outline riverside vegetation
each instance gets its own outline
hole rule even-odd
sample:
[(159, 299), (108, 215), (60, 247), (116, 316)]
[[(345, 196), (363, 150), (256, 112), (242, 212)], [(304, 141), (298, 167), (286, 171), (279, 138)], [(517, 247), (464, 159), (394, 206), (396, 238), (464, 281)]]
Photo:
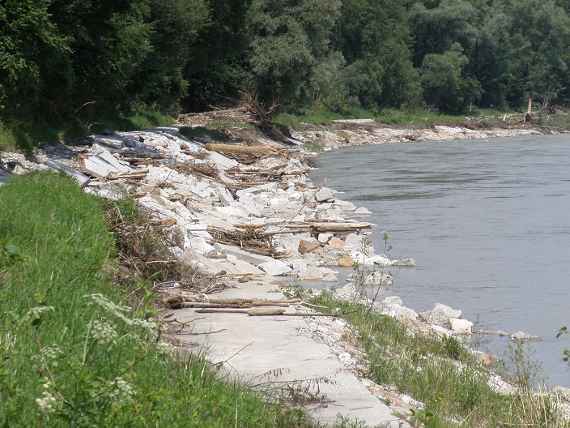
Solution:
[[(51, 173), (38, 173), (22, 177), (14, 177), (0, 191), (0, 426), (251, 426), (313, 426), (301, 413), (268, 404), (239, 385), (220, 381), (206, 361), (195, 355), (173, 355), (173, 348), (159, 342), (159, 327), (153, 317), (156, 313), (148, 283), (139, 277), (119, 287), (112, 283), (112, 273), (118, 268), (115, 238), (105, 221), (105, 206), (102, 200), (84, 193), (72, 179)], [(135, 215), (131, 204), (117, 203), (113, 206), (127, 219)]]
[(353, 327), (359, 342), (366, 352), (369, 365), (367, 377), (379, 384), (394, 385), (401, 391), (424, 403), (426, 408), (415, 412), (415, 421), (428, 427), (495, 427), (504, 426), (569, 427), (570, 422), (562, 418), (558, 399), (554, 396), (538, 393), (532, 389), (529, 379), (533, 374), (525, 364), (524, 349), (514, 349), (517, 366), (515, 384), (517, 389), (514, 393), (506, 394), (496, 392), (488, 385), (491, 374), (457, 338), (418, 335), (410, 334), (409, 329), (393, 318), (370, 311), (367, 305), (338, 300), (328, 292), (312, 299), (314, 303), (327, 308), (324, 312), (341, 314)]
[(541, 110), (551, 111), (570, 102), (570, 7), (566, 0), (225, 0), (134, 0), (93, 2), (89, 0), (7, 0), (0, 5), (0, 147), (26, 147), (55, 136), (62, 139), (111, 127), (139, 126), (150, 121), (156, 124), (182, 110), (195, 111), (235, 102), (245, 90), (266, 107), (278, 106), (280, 112), (303, 116), (319, 110), (335, 116), (360, 116), (365, 112), (373, 112), (389, 121), (416, 120), (415, 115), (394, 115), (389, 109), (460, 114), (482, 108), (526, 110), (527, 97), (533, 97)]

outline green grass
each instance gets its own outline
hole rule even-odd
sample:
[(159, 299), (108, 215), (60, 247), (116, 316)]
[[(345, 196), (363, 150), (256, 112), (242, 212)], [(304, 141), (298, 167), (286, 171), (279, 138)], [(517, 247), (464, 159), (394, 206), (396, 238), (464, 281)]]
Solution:
[(281, 113), (274, 118), (275, 123), (299, 129), (303, 124), (318, 125), (331, 125), (334, 120), (345, 119), (360, 119), (365, 118), (374, 119), (379, 123), (398, 126), (425, 127), (430, 127), (434, 125), (463, 126), (473, 126), (482, 128), (500, 126), (505, 126), (501, 119), (506, 112), (492, 109), (476, 109), (467, 113), (454, 115), (435, 112), (423, 109), (384, 109), (380, 111), (368, 110), (356, 107), (352, 107), (343, 112), (333, 112), (323, 107), (315, 107), (299, 114)]
[(41, 173), (12, 179), (7, 185), (0, 187), (0, 427), (62, 426), (159, 427), (284, 427), (309, 425), (301, 413), (266, 404), (256, 395), (235, 384), (223, 383), (214, 375), (205, 361), (197, 356), (175, 358), (156, 343), (157, 329), (150, 320), (155, 310), (150, 301), (140, 301), (131, 309), (123, 306), (146, 284), (134, 283), (122, 288), (112, 284), (109, 273), (116, 269), (116, 242), (105, 221), (103, 202), (83, 193), (69, 178), (55, 174)]
[(30, 153), (38, 145), (50, 142), (71, 142), (75, 139), (105, 130), (126, 131), (169, 125), (174, 122), (174, 118), (153, 110), (138, 110), (127, 114), (104, 114), (95, 121), (75, 120), (62, 123), (47, 123), (41, 120), (37, 121), (29, 120), (0, 119), (0, 151), (19, 150)]
[(334, 112), (322, 107), (315, 107), (300, 114), (282, 113), (276, 116), (273, 120), (274, 123), (293, 128), (297, 128), (303, 125), (301, 124), (325, 125), (330, 125), (334, 120), (347, 119), (351, 119), (374, 118), (374, 113), (367, 110), (355, 107), (350, 108), (341, 113)]
[(524, 389), (512, 395), (502, 395), (495, 392), (488, 386), (489, 373), (456, 338), (439, 338), (435, 336), (412, 335), (408, 329), (396, 320), (368, 310), (365, 306), (336, 300), (326, 293), (314, 299), (314, 303), (329, 308), (325, 312), (338, 310), (357, 332), (360, 343), (366, 352), (370, 364), (368, 376), (374, 381), (380, 384), (396, 385), (401, 391), (426, 404), (426, 409), (415, 416), (429, 427), (479, 427), (520, 426), (561, 427), (570, 425), (558, 418), (553, 398), (537, 396)]

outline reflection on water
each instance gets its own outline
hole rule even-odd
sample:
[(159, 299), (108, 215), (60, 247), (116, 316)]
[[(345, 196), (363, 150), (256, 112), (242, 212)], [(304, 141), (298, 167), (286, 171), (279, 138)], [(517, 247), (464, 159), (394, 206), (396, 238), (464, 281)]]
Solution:
[[(391, 231), (394, 257), (415, 257), (418, 268), (398, 271), (393, 292), (401, 296), (406, 304), (418, 310), (426, 310), (439, 302), (463, 309), (465, 317), (488, 329), (521, 330), (544, 337), (544, 341), (535, 346), (535, 356), (541, 361), (550, 381), (570, 386), (570, 373), (561, 359), (562, 348), (570, 345), (570, 340), (555, 340), (555, 334), (559, 327), (570, 323), (570, 152), (570, 135), (474, 141), (365, 146), (323, 154), (320, 159), (320, 170), (314, 174), (315, 181), (344, 192), (343, 198), (370, 209), (374, 213), (371, 219), (382, 230)], [(504, 339), (488, 339), (485, 345), (497, 353), (507, 345)], [(375, 233), (376, 247), (382, 248), (381, 233)]]

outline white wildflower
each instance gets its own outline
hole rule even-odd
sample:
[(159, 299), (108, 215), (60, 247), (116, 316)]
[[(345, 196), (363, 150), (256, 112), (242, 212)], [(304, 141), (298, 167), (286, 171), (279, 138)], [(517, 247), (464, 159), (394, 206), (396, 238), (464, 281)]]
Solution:
[(124, 322), (129, 326), (142, 328), (152, 333), (157, 329), (157, 325), (154, 321), (150, 321), (136, 318), (129, 318), (125, 313), (131, 311), (131, 308), (127, 306), (118, 305), (111, 301), (101, 294), (92, 294), (87, 296), (96, 304)]
[(42, 385), (44, 390), (42, 393), (41, 397), (35, 400), (40, 410), (43, 414), (47, 415), (54, 412), (58, 407), (58, 400), (52, 392), (52, 385), (50, 381), (48, 381)]
[(118, 336), (118, 334), (114, 327), (109, 323), (105, 321), (94, 320), (91, 324), (91, 334), (97, 343), (101, 345), (109, 345), (115, 342)]
[(45, 313), (50, 312), (55, 310), (54, 307), (50, 306), (38, 306), (30, 309), (26, 314), (23, 319), (23, 321), (32, 321), (40, 319), (41, 315)]
[(175, 351), (176, 349), (174, 346), (168, 343), (163, 342), (159, 342), (157, 345), (157, 349), (159, 353), (164, 354), (169, 354)]
[(51, 367), (58, 367), (58, 361), (59, 357), (64, 353), (59, 347), (55, 346), (48, 346), (41, 348), (39, 354), (33, 357), (34, 360)]
[(156, 322), (147, 320), (139, 319), (136, 318), (131, 320), (130, 321), (129, 325), (140, 327), (146, 330), (152, 331), (156, 330), (157, 326)]
[(132, 401), (135, 394), (134, 388), (126, 381), (122, 377), (117, 377), (110, 383), (111, 391), (109, 395), (112, 400), (121, 404), (128, 403)]
[(9, 332), (4, 335), (0, 335), (0, 350), (7, 353), (11, 351), (15, 346), (16, 342), (16, 336)]
[(113, 302), (103, 295), (98, 293), (97, 294), (93, 294), (86, 296), (89, 298), (96, 304), (110, 313), (114, 315), (119, 318), (124, 319), (126, 318), (124, 314), (126, 312), (130, 312), (131, 308), (127, 306), (117, 304)]

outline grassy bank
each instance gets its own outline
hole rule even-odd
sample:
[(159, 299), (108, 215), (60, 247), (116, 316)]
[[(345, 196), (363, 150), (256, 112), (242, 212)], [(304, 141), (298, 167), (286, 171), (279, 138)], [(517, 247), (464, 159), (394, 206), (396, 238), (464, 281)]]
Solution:
[(16, 150), (29, 151), (40, 144), (49, 142), (68, 141), (106, 130), (125, 131), (168, 125), (174, 123), (174, 118), (153, 110), (142, 110), (124, 114), (112, 114), (102, 115), (95, 120), (79, 119), (56, 123), (47, 123), (43, 121), (4, 119), (0, 119), (0, 151)]
[[(133, 296), (145, 283), (136, 282), (122, 288), (112, 284), (110, 274), (116, 267), (116, 242), (105, 221), (103, 204), (99, 199), (85, 194), (67, 177), (46, 173), (14, 178), (0, 190), (0, 426), (21, 427), (44, 426), (98, 426), (207, 427), (309, 426), (302, 414), (266, 404), (257, 396), (237, 385), (220, 382), (202, 359), (192, 356), (174, 360), (168, 348), (157, 343), (157, 326), (149, 317), (154, 311), (152, 304), (144, 300), (133, 303)], [(127, 296), (133, 308), (126, 306)]]
[[(354, 108), (341, 113), (332, 112), (324, 108), (314, 108), (300, 114), (280, 114), (273, 119), (275, 123), (293, 128), (299, 128), (306, 124), (313, 125), (331, 125), (334, 120), (347, 119), (373, 119), (380, 124), (421, 128), (430, 127), (435, 125), (458, 126), (463, 126), (471, 128), (487, 128), (519, 126), (522, 118), (522, 112), (506, 111), (490, 109), (475, 109), (468, 113), (454, 115), (435, 112), (421, 109), (407, 110), (387, 109), (376, 111)], [(555, 114), (547, 115), (535, 115), (533, 125), (561, 130), (570, 130), (570, 114), (566, 111), (562, 111)]]
[(394, 385), (401, 391), (426, 404), (425, 410), (416, 413), (416, 420), (428, 427), (496, 427), (505, 426), (566, 427), (570, 425), (558, 417), (555, 400), (545, 396), (537, 396), (529, 391), (527, 379), (522, 378), (519, 392), (509, 395), (504, 395), (494, 392), (488, 384), (490, 374), (464, 346), (454, 338), (443, 338), (414, 335), (399, 322), (389, 317), (370, 311), (363, 305), (338, 301), (329, 294), (324, 294), (314, 300), (315, 304), (325, 306), (329, 312), (338, 311), (353, 327), (370, 363), (368, 377), (379, 384)]

